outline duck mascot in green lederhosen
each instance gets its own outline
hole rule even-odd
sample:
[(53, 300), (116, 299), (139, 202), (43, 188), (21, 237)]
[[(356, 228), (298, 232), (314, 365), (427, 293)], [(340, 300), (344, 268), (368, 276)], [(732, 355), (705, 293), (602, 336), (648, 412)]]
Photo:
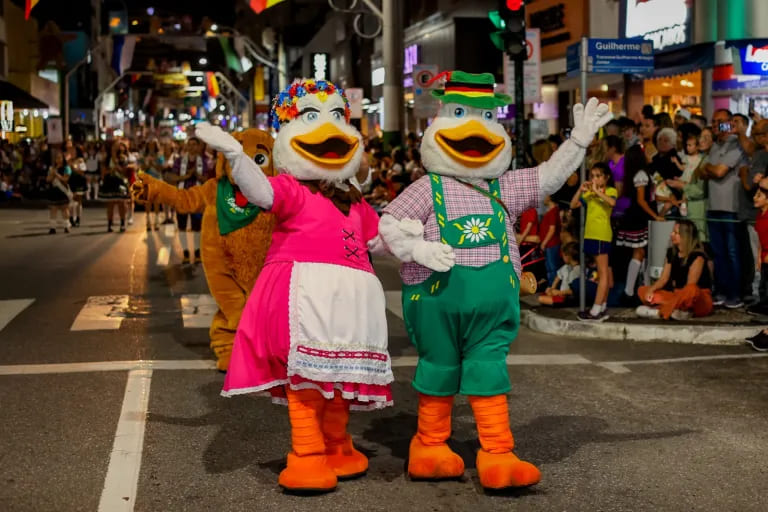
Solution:
[(517, 217), (526, 209), (538, 207), (542, 198), (558, 190), (581, 163), (594, 134), (612, 117), (607, 106), (592, 98), (585, 106), (578, 104), (573, 107), (574, 126), (571, 137), (540, 167), (510, 171), (512, 144), (503, 126), (497, 120), (497, 108), (511, 103), (509, 96), (494, 93), (494, 75), (454, 71), (441, 74), (446, 77), (445, 89), (432, 92), (441, 102), (439, 113), (424, 134), (420, 153), (428, 174), (406, 188), (401, 195), (385, 208), (379, 230), (385, 244), (402, 262), (404, 321), (420, 357), (412, 386), (419, 392), (418, 429), (410, 444), (408, 474), (415, 479), (457, 478), (464, 473), (464, 462), (446, 443), (450, 436), (453, 396), (459, 393), (467, 395), (475, 417), (481, 447), (475, 460), (481, 484), (488, 489), (530, 486), (540, 481), (540, 471), (532, 464), (515, 457), (506, 394), (511, 389), (506, 360), (509, 345), (516, 337), (520, 321), (519, 299), (521, 268), (514, 227)]

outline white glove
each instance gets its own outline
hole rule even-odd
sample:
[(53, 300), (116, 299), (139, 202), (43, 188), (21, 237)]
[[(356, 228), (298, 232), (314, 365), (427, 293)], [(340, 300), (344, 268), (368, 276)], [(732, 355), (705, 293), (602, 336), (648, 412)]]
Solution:
[(584, 148), (588, 147), (597, 131), (612, 119), (612, 114), (607, 104), (599, 104), (597, 98), (591, 97), (585, 106), (579, 103), (573, 106), (574, 127), (571, 134), (570, 140), (572, 140), (578, 145)]
[(424, 228), (422, 222), (416, 219), (406, 218), (402, 218), (399, 222), (398, 226), (402, 233), (403, 233), (410, 238), (413, 237), (423, 238)]
[(207, 122), (203, 122), (196, 125), (195, 130), (195, 135), (213, 149), (222, 152), (232, 165), (234, 159), (243, 152), (243, 148), (240, 142), (217, 126), (214, 126)]
[(455, 254), (451, 246), (438, 242), (430, 242), (421, 240), (413, 245), (412, 252), (413, 261), (434, 271), (439, 272), (445, 272), (451, 269), (455, 263)]

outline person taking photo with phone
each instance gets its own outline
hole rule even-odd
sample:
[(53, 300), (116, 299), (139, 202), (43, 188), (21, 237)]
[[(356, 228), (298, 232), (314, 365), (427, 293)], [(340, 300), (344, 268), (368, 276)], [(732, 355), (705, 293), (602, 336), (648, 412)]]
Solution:
[(718, 109), (713, 116), (713, 133), (716, 139), (709, 153), (708, 161), (703, 167), (704, 174), (709, 182), (709, 204), (707, 214), (707, 222), (711, 246), (713, 250), (716, 270), (716, 292), (714, 306), (724, 305), (732, 310), (744, 306), (741, 295), (741, 258), (737, 236), (738, 224), (739, 198), (741, 183), (739, 172), (741, 168), (748, 165), (747, 160), (732, 126), (732, 113), (726, 109)]

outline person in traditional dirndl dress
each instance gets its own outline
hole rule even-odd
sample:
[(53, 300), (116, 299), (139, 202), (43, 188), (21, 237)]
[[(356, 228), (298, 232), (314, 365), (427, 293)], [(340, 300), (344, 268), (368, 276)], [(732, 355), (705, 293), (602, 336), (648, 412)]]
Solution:
[(277, 403), (287, 403), (291, 423), (292, 449), (278, 483), (288, 491), (332, 491), (340, 478), (362, 475), (368, 468), (367, 458), (355, 449), (346, 428), (350, 409), (371, 410), (393, 405), (390, 387), (393, 378), (387, 346), (386, 304), (383, 289), (371, 266), (368, 251), (384, 249), (378, 234), (378, 215), (363, 199), (355, 179), (363, 152), (361, 136), (349, 123), (349, 105), (342, 90), (326, 81), (298, 80), (278, 96), (272, 109), (278, 134), (274, 149), (275, 166), (282, 174), (266, 178), (236, 140), (219, 129), (205, 124), (199, 125), (197, 135), (210, 146), (224, 153), (231, 165), (233, 178), (248, 201), (276, 215), (277, 220), (266, 261), (241, 317), (222, 394), (226, 396), (267, 391)]

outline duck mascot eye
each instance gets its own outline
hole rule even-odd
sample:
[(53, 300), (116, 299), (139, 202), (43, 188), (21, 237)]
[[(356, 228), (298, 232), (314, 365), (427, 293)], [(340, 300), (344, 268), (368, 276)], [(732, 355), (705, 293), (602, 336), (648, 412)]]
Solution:
[[(542, 197), (557, 191), (581, 162), (594, 133), (610, 119), (608, 107), (591, 98), (585, 107), (577, 104), (573, 110), (575, 126), (570, 137), (547, 162), (536, 168), (509, 171), (513, 146), (503, 126), (496, 121), (495, 109), (512, 102), (508, 96), (494, 93), (494, 75), (454, 71), (441, 74), (446, 78), (445, 89), (433, 92), (443, 106), (424, 134), (420, 150), (427, 175), (415, 182), (384, 209), (379, 230), (386, 245), (402, 262), (404, 320), (410, 337), (420, 355), (412, 386), (419, 392), (418, 431), (410, 442), (408, 472), (412, 478), (427, 479), (455, 478), (464, 474), (464, 461), (448, 447), (453, 398), (457, 393), (467, 395), (475, 416), (480, 444), (476, 462), (481, 485), (490, 489), (530, 486), (540, 481), (540, 471), (533, 465), (514, 456), (506, 393), (511, 389), (506, 361), (509, 343), (515, 339), (520, 321), (519, 297), (521, 270), (513, 223), (524, 210), (537, 207)], [(457, 326), (472, 326), (470, 331)]]
[(272, 156), (278, 175), (269, 178), (231, 136), (208, 124), (198, 125), (197, 136), (222, 153), (232, 168), (232, 178), (249, 202), (275, 216), (276, 222), (266, 260), (241, 317), (222, 394), (226, 396), (255, 392), (268, 392), (277, 403), (287, 403), (291, 429), (292, 448), (277, 482), (288, 491), (330, 491), (336, 487), (337, 479), (361, 475), (368, 469), (368, 459), (354, 447), (347, 429), (350, 409), (376, 409), (392, 405), (390, 385), (393, 379), (387, 345), (386, 305), (383, 289), (370, 264), (369, 251), (385, 250), (378, 233), (379, 216), (364, 200), (356, 182), (363, 154), (362, 137), (350, 123), (349, 103), (343, 91), (333, 83), (304, 79), (295, 81), (274, 99), (272, 111), (273, 126), (278, 132)]

